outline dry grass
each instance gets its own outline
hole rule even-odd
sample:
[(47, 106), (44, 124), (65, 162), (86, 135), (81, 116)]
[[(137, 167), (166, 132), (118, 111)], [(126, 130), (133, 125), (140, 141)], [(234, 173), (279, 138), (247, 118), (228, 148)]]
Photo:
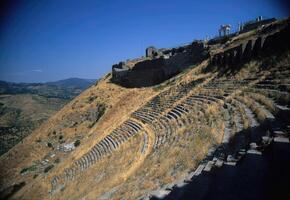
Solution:
[(234, 78), (237, 80), (242, 80), (250, 77), (254, 75), (255, 74), (257, 74), (262, 63), (261, 61), (254, 60), (252, 61), (251, 61), (245, 64), (240, 70), (237, 74), (235, 74)]
[[(72, 153), (68, 155), (65, 155), (55, 152), (62, 162), (57, 165), (52, 172), (61, 172), (65, 167), (69, 166), (72, 161), (85, 153), (97, 142), (128, 117), (130, 113), (146, 102), (154, 93), (151, 88), (136, 90), (138, 89), (126, 89), (113, 84), (109, 83), (108, 78), (99, 82), (98, 86), (93, 86), (84, 92), (67, 105), (29, 136), (23, 140), (22, 144), (16, 146), (6, 154), (0, 158), (1, 165), (0, 166), (1, 171), (0, 175), (1, 181), (1, 188), (4, 188), (13, 183), (22, 181), (29, 182), (33, 181), (32, 176), (20, 176), (20, 170), (30, 165), (35, 162), (42, 160), (42, 158), (52, 150), (41, 143), (36, 142), (39, 138), (43, 141), (49, 141), (53, 131), (61, 132), (66, 141), (70, 141), (77, 137), (81, 136), (83, 139), (80, 146)], [(82, 113), (94, 106), (98, 103), (105, 103), (108, 109), (104, 115), (93, 128), (89, 128), (86, 123), (76, 125), (76, 127), (62, 127), (61, 125), (65, 119), (73, 114)], [(97, 97), (88, 103), (86, 99), (93, 95)], [(50, 184), (46, 186), (50, 188)], [(24, 186), (29, 188), (29, 185)]]
[(258, 90), (254, 88), (248, 88), (250, 89), (245, 90), (256, 94), (260, 94), (265, 96), (266, 97), (272, 98), (276, 101), (275, 102), (282, 104), (288, 104), (290, 101), (290, 96), (288, 94), (277, 92), (279, 91), (259, 90)]
[(257, 107), (254, 100), (246, 96), (241, 96), (236, 98), (243, 102), (252, 110), (257, 117), (258, 121), (260, 122), (264, 122), (267, 117), (266, 118), (266, 114), (261, 108)]
[(274, 113), (278, 111), (277, 110), (273, 101), (265, 96), (261, 94), (257, 93), (246, 93), (246, 95), (258, 102), (266, 106), (270, 111)]
[[(149, 155), (144, 162), (141, 169), (133, 176), (124, 183), (113, 199), (119, 199), (120, 197), (124, 197), (128, 199), (135, 199), (143, 195), (147, 191), (156, 189), (165, 185), (184, 178), (189, 171), (193, 171), (204, 157), (210, 147), (220, 142), (222, 134), (221, 131), (223, 124), (217, 122), (209, 126), (206, 123), (206, 119), (202, 122), (195, 121), (189, 126), (177, 131), (174, 136), (178, 136), (178, 141), (172, 141), (163, 145), (160, 149)], [(197, 116), (196, 114), (191, 117)]]
[(234, 100), (229, 101), (234, 104), (238, 109), (238, 111), (241, 115), (242, 120), (244, 129), (248, 129), (250, 127), (250, 123), (248, 118), (247, 117), (245, 110)]

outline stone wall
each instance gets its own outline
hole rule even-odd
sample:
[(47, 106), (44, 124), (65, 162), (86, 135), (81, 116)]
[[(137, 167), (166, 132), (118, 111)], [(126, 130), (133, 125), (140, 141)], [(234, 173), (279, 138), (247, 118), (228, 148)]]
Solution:
[(244, 33), (258, 28), (259, 27), (263, 25), (269, 24), (277, 20), (274, 18), (269, 18), (271, 19), (267, 19), (263, 20), (250, 23), (244, 25), (241, 31), (240, 32), (240, 33)]
[(205, 58), (208, 54), (206, 46), (201, 41), (196, 41), (191, 44), (183, 47), (168, 49), (162, 51), (152, 47), (146, 48), (146, 55), (152, 57), (151, 59), (144, 60), (135, 64), (134, 67), (130, 68), (126, 67), (126, 63), (120, 63), (116, 65), (113, 65), (112, 72), (113, 76), (111, 81), (127, 87), (143, 87), (155, 85), (160, 83), (183, 71), (183, 70)]
[(146, 48), (145, 53), (146, 57), (149, 57), (154, 58), (156, 55), (157, 57), (158, 51), (155, 47), (151, 46), (151, 47)]
[(126, 66), (126, 63), (120, 62), (119, 64), (113, 65), (112, 70), (112, 81), (120, 85), (127, 87), (143, 87), (155, 85), (160, 83), (166, 80), (179, 73), (188, 67), (198, 62), (208, 55), (207, 49), (203, 42), (196, 41), (189, 45), (181, 47), (163, 50), (159, 50), (153, 47), (146, 48), (146, 56), (148, 56), (152, 59), (145, 59), (135, 64), (134, 67), (130, 68)]
[(214, 65), (224, 66), (229, 65), (241, 63), (245, 62), (261, 53), (269, 53), (282, 50), (286, 48), (290, 48), (290, 27), (288, 23), (287, 27), (280, 31), (274, 33), (264, 34), (252, 39), (248, 40), (237, 46), (231, 48), (220, 53), (216, 54), (211, 57), (211, 63)]

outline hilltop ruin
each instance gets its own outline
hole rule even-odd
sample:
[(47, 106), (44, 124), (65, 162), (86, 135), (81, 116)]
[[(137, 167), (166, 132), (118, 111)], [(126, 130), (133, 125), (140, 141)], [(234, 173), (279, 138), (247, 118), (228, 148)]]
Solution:
[[(164, 48), (158, 49), (153, 46), (146, 48), (145, 53), (145, 57), (138, 58), (133, 60), (129, 60), (125, 62), (121, 62), (112, 66), (112, 82), (119, 84), (126, 87), (144, 87), (158, 84), (174, 76), (190, 66), (196, 65), (203, 60), (210, 57), (213, 64), (217, 64), (221, 65), (237, 63), (243, 60), (247, 60), (251, 55), (256, 55), (264, 46), (269, 49), (269, 45), (273, 37), (277, 37), (273, 31), (267, 32), (266, 26), (277, 20), (275, 18), (263, 19), (259, 16), (256, 20), (252, 20), (242, 24), (239, 24), (239, 31), (230, 34), (230, 25), (221, 25), (225, 30), (219, 29), (219, 36), (207, 41), (208, 40), (195, 40), (191, 43), (173, 48)], [(261, 35), (259, 37), (251, 39), (241, 44), (232, 43), (237, 46), (235, 46), (228, 49), (228, 45), (233, 38), (254, 30), (260, 31)], [(223, 53), (219, 53), (215, 52), (216, 47), (224, 49)], [(220, 34), (222, 30), (225, 34)]]
[(208, 56), (208, 52), (207, 45), (202, 41), (193, 41), (192, 43), (187, 45), (169, 49), (157, 49), (153, 46), (146, 48), (146, 57), (139, 59), (131, 61), (125, 62), (121, 62), (118, 64), (112, 66), (112, 81), (128, 87), (140, 87), (151, 86), (160, 83), (165, 80), (179, 73), (188, 67), (204, 59)]

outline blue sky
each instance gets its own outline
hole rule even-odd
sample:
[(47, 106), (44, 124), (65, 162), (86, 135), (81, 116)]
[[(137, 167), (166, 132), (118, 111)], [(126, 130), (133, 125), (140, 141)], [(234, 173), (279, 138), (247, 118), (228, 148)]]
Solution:
[(9, 1), (2, 1), (0, 9), (0, 80), (19, 82), (39, 82), (52, 81), (71, 77), (90, 78), (98, 78), (111, 70), (112, 64), (125, 60), (142, 56), (147, 46), (153, 45), (159, 48), (170, 47), (188, 42), (197, 39), (204, 39), (207, 35), (212, 36), (216, 35), (219, 25), (227, 23), (232, 25), (235, 30), (239, 21), (245, 21), (256, 18), (258, 16), (283, 18), (289, 16), (289, 7), (276, 0), (203, 0), (199, 1), (187, 0), (178, 0), (174, 1), (168, 0), (106, 0), (102, 1), (92, 0), (11, 0)]

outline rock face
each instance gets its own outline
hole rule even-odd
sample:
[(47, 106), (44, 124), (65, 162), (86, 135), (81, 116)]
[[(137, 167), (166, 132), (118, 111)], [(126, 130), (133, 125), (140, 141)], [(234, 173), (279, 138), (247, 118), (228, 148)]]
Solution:
[(206, 46), (204, 42), (199, 41), (195, 41), (190, 44), (176, 48), (168, 49), (161, 49), (159, 50), (153, 47), (148, 47), (146, 50), (146, 58), (139, 62), (138, 62), (130, 69), (123, 61), (118, 64), (112, 66), (112, 82), (114, 82), (127, 87), (142, 87), (151, 86), (162, 82), (181, 72), (188, 67), (197, 63), (208, 56), (208, 51)]

